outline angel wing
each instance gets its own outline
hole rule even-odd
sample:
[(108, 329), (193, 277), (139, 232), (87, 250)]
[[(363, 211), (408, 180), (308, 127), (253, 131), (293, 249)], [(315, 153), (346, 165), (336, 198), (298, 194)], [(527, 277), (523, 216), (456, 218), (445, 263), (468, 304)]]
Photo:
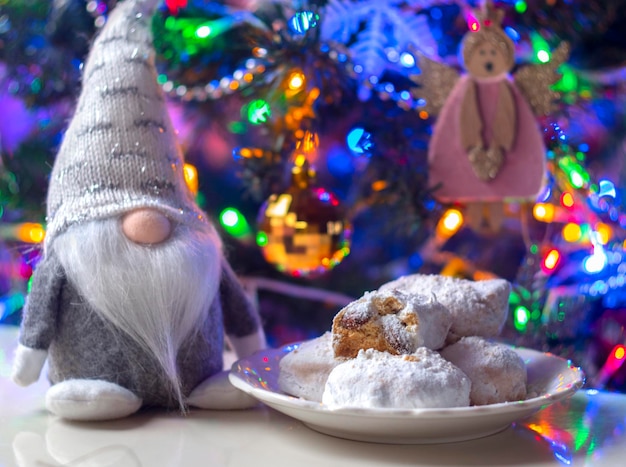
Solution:
[(421, 73), (418, 75), (411, 75), (410, 79), (420, 86), (411, 89), (412, 94), (415, 99), (425, 99), (425, 105), (419, 107), (419, 110), (425, 110), (430, 115), (434, 116), (438, 115), (451, 91), (458, 80), (460, 75), (456, 69), (448, 65), (433, 60), (427, 57), (420, 52), (414, 51)]
[(554, 50), (550, 61), (546, 63), (521, 67), (514, 75), (514, 81), (516, 85), (526, 99), (534, 113), (538, 116), (547, 115), (553, 112), (556, 105), (556, 101), (561, 95), (549, 87), (554, 84), (559, 80), (561, 75), (557, 71), (559, 66), (569, 59), (570, 47), (567, 42), (561, 42), (561, 44)]

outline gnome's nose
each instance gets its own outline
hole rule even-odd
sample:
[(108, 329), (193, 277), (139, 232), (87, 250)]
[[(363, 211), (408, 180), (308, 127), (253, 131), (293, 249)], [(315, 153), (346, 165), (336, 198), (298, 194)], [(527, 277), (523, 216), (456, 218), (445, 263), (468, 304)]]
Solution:
[(142, 208), (130, 212), (124, 215), (122, 219), (122, 230), (128, 239), (139, 244), (157, 244), (163, 242), (170, 236), (172, 229), (172, 222), (164, 215), (155, 209), (147, 208)]

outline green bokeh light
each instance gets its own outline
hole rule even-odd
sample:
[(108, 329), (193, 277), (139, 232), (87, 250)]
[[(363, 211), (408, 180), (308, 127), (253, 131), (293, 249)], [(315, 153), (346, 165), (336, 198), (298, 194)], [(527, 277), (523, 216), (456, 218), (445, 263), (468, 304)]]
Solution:
[(514, 326), (518, 331), (522, 331), (526, 330), (527, 325), (530, 318), (530, 313), (528, 309), (524, 306), (520, 305), (521, 306), (516, 307), (514, 311)]
[(546, 63), (550, 61), (550, 47), (546, 40), (542, 36), (535, 32), (532, 32), (530, 36), (532, 47), (535, 54), (536, 59), (541, 63)]
[(268, 244), (268, 238), (266, 233), (262, 231), (259, 231), (256, 236), (256, 242), (259, 247), (262, 247)]
[(557, 91), (566, 93), (576, 91), (578, 87), (578, 78), (575, 72), (572, 67), (566, 64), (564, 64), (559, 67), (558, 71), (561, 75), (561, 79), (552, 87)]
[(559, 162), (559, 167), (564, 171), (573, 187), (578, 189), (582, 188), (590, 182), (590, 176), (588, 172), (578, 162), (575, 158), (571, 157), (563, 157)]
[(249, 103), (247, 107), (247, 117), (250, 123), (257, 125), (266, 122), (271, 116), (271, 109), (268, 102), (262, 99), (258, 99)]
[(202, 25), (196, 29), (195, 34), (198, 38), (206, 38), (212, 33), (211, 29), (208, 25), (204, 24), (205, 25)]
[(220, 224), (228, 233), (234, 237), (239, 238), (246, 236), (250, 234), (250, 228), (247, 221), (240, 211), (235, 208), (230, 207), (223, 210), (219, 216)]

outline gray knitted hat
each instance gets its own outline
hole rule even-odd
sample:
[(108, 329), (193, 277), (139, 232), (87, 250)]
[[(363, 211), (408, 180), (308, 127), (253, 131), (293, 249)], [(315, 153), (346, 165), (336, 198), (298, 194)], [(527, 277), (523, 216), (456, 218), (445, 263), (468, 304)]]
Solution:
[(168, 114), (163, 94), (158, 85), (149, 19), (156, 0), (128, 0), (118, 5), (94, 43), (84, 69), (83, 86), (75, 114), (66, 133), (51, 174), (47, 203), (47, 244), (57, 235), (73, 224), (115, 216), (140, 207), (156, 207), (173, 220), (182, 223), (207, 222), (206, 218), (195, 202), (184, 180), (182, 154)]

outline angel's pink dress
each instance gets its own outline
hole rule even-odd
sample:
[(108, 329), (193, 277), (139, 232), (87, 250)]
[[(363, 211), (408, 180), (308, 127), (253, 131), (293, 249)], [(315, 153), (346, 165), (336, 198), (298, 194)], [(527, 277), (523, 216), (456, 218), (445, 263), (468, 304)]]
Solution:
[(463, 98), (468, 86), (473, 80), (476, 85), (477, 101), (483, 124), (482, 133), (483, 142), (487, 147), (492, 137), (492, 128), (497, 124), (494, 120), (496, 114), (498, 94), (502, 80), (509, 79), (508, 74), (480, 81), (467, 75), (460, 78), (447, 99), (437, 120), (429, 148), (429, 187), (442, 186), (432, 194), (441, 202), (510, 201), (535, 200), (541, 189), (545, 178), (545, 147), (537, 121), (524, 97), (512, 82), (509, 82), (516, 106), (517, 131), (511, 151), (505, 153), (505, 160), (495, 179), (487, 182), (482, 181), (475, 175), (468, 158), (467, 151), (461, 146), (460, 125), (460, 114)]

